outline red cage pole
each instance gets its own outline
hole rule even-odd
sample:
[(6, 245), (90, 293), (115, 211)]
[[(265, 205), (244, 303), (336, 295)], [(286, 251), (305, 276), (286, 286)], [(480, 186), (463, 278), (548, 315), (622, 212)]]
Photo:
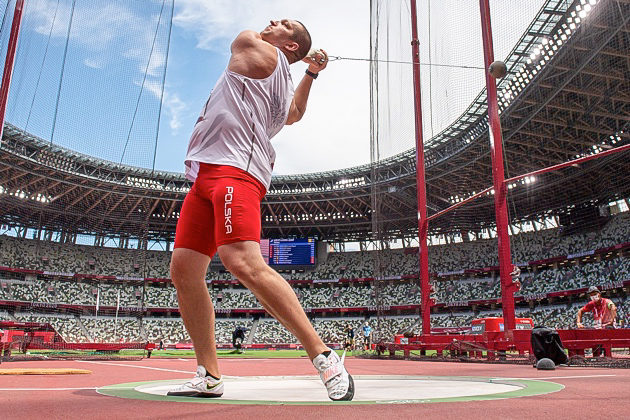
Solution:
[(493, 181), (495, 192), (494, 196), (498, 241), (500, 274), (502, 298), (502, 306), (504, 322), (504, 330), (509, 331), (515, 329), (514, 292), (515, 288), (511, 276), (512, 269), (510, 243), (508, 228), (509, 223), (507, 201), (507, 185), (504, 181), (504, 168), (501, 126), (498, 111), (496, 80), (490, 74), (488, 69), (494, 58), (489, 0), (480, 0), (480, 5), (483, 41), (488, 109), (488, 116), (490, 127), (489, 133), (492, 162)]
[(412, 52), (414, 87), (415, 132), (416, 148), (416, 163), (417, 171), (416, 175), (417, 189), (418, 222), (419, 240), (419, 257), (421, 290), (422, 334), (430, 334), (431, 330), (430, 319), (430, 312), (431, 306), (428, 261), (428, 227), (426, 197), (425, 169), (424, 154), (422, 120), (421, 94), (420, 73), (420, 59), (417, 23), (416, 0), (411, 0), (412, 40)]
[(6, 108), (13, 69), (15, 56), (20, 28), (21, 20), (23, 12), (24, 0), (16, 0), (12, 24), (5, 62), (2, 83), (0, 87), (0, 144), (2, 140)]

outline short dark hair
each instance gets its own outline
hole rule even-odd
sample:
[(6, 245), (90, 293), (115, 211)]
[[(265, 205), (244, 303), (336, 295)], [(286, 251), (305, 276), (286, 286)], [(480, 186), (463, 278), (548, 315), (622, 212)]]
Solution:
[(310, 34), (303, 23), (299, 21), (295, 21), (301, 26), (301, 29), (296, 26), (290, 39), (295, 42), (298, 43), (299, 47), (295, 52), (296, 57), (298, 62), (299, 61), (306, 57), (311, 48), (312, 40)]

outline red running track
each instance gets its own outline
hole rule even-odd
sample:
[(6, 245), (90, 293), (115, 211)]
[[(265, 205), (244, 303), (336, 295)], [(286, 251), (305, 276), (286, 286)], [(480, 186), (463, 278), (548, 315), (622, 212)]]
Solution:
[[(333, 406), (282, 406), (203, 404), (135, 400), (99, 395), (93, 388), (120, 383), (169, 379), (190, 378), (196, 366), (193, 359), (146, 359), (139, 361), (84, 362), (72, 361), (18, 362), (2, 364), (2, 368), (76, 368), (93, 370), (91, 375), (41, 376), (0, 376), (0, 418), (38, 418), (127, 419), (198, 418), (211, 417), (221, 419), (268, 419), (338, 418), (343, 419), (463, 418), (504, 419), (579, 418), (628, 418), (630, 411), (630, 369), (561, 368), (551, 371), (538, 371), (527, 365), (476, 364), (356, 359), (347, 357), (346, 362), (349, 371), (356, 375), (396, 375), (469, 376), (546, 379), (565, 385), (565, 389), (555, 393), (537, 396), (499, 400), (421, 404)], [(236, 376), (279, 375), (311, 375), (316, 374), (309, 361), (304, 359), (224, 359), (220, 361), (223, 374)], [(69, 390), (51, 390), (45, 388), (81, 388)]]

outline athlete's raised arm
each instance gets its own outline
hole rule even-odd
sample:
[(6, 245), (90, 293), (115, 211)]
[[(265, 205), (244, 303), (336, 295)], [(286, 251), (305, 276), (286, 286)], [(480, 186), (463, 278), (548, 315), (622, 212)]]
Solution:
[(320, 51), (313, 56), (308, 56), (302, 60), (310, 65), (294, 93), (294, 97), (291, 104), (287, 120), (286, 125), (290, 125), (300, 120), (303, 116), (305, 112), (311, 87), (314, 79), (318, 76), (319, 72), (325, 69), (328, 63), (328, 58), (327, 53), (323, 50), (318, 50)]

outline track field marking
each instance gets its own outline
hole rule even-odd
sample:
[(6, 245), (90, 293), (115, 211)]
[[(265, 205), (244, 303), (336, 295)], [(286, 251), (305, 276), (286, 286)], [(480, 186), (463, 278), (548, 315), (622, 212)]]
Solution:
[(170, 372), (179, 373), (183, 373), (190, 374), (194, 373), (189, 370), (183, 371), (185, 370), (180, 370), (161, 368), (145, 366), (126, 364), (106, 362), (96, 361), (83, 361), (77, 360), (77, 362), (84, 363), (88, 363), (105, 365), (114, 366), (128, 367), (135, 368), (153, 370)]
[(100, 388), (98, 387), (69, 387), (65, 388), (0, 388), (0, 391), (59, 391), (80, 390), (94, 390)]
[(506, 380), (513, 379), (536, 380), (545, 380), (562, 379), (585, 378), (611, 377), (618, 376), (614, 374), (602, 374), (600, 375), (590, 375), (568, 376), (561, 376), (539, 377), (524, 377), (512, 378), (498, 377), (493, 379), (501, 379)]

